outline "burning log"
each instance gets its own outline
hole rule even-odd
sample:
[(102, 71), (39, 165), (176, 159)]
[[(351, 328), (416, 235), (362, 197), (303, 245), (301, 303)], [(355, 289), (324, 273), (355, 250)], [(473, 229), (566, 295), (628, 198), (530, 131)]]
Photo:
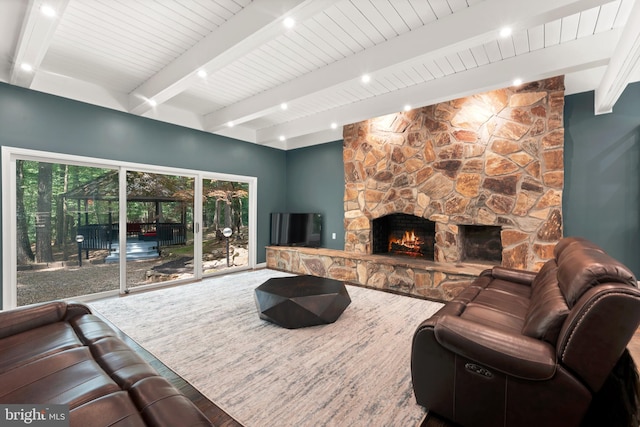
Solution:
[(391, 236), (389, 240), (388, 252), (393, 253), (399, 253), (415, 255), (422, 255), (422, 248), (425, 242), (425, 241), (415, 234), (413, 230), (411, 231), (405, 231), (402, 237), (398, 238)]

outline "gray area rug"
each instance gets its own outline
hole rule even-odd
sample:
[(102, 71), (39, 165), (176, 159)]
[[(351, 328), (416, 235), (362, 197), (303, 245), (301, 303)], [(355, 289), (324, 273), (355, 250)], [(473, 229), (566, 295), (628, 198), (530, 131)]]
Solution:
[(415, 403), (410, 376), (410, 353), (412, 336), (418, 324), (440, 308), (442, 304), (351, 286), (347, 287), (352, 303), (334, 324), (292, 330), (284, 329), (259, 318), (253, 297), (254, 289), (271, 277), (283, 277), (291, 274), (268, 270), (258, 270), (213, 278), (197, 283), (90, 303), (93, 307), (246, 427), (319, 426), (419, 426), (427, 412)]

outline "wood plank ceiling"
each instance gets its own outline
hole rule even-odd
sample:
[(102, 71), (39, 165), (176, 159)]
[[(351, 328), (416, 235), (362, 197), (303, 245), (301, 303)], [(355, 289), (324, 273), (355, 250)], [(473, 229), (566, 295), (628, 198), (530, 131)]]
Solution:
[[(640, 0), (537, 0), (232, 0), (0, 0), (0, 81), (259, 144), (289, 149), (341, 139), (341, 125), (413, 107), (417, 107), (510, 85), (516, 77), (528, 81), (566, 74), (567, 94), (596, 89), (596, 113), (609, 112), (627, 83), (640, 80), (637, 64), (640, 48)], [(504, 26), (513, 30), (508, 36), (499, 34)], [(283, 26), (287, 17), (295, 21), (292, 27)], [(367, 84), (361, 80), (365, 73), (371, 78)], [(28, 63), (33, 69), (25, 72), (23, 64)]]

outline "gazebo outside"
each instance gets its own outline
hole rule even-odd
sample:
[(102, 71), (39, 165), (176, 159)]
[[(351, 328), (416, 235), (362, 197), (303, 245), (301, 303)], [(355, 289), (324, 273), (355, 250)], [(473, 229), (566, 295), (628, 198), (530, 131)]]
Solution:
[[(141, 255), (138, 250), (141, 245), (155, 251), (159, 256), (162, 246), (183, 245), (187, 242), (187, 222), (188, 214), (193, 203), (193, 179), (166, 175), (149, 174), (142, 172), (127, 172), (127, 241), (133, 240), (152, 243), (127, 245), (127, 259), (137, 259), (153, 257), (150, 250)], [(111, 253), (118, 246), (119, 227), (117, 215), (114, 217), (113, 207), (118, 205), (118, 171), (109, 171), (94, 180), (62, 194), (62, 203), (75, 200), (77, 205), (77, 233), (83, 240), (79, 244), (88, 260), (90, 250), (108, 250), (111, 254), (106, 258), (106, 262), (118, 262), (117, 252)], [(95, 214), (90, 216), (90, 204), (92, 210)]]

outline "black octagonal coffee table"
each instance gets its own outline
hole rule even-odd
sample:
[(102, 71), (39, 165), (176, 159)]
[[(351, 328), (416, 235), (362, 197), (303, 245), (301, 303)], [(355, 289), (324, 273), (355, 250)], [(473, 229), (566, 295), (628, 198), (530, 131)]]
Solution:
[(336, 321), (351, 302), (350, 298), (343, 282), (336, 280), (307, 275), (269, 279), (255, 289), (254, 297), (260, 318), (274, 323), (289, 329), (332, 323)]

